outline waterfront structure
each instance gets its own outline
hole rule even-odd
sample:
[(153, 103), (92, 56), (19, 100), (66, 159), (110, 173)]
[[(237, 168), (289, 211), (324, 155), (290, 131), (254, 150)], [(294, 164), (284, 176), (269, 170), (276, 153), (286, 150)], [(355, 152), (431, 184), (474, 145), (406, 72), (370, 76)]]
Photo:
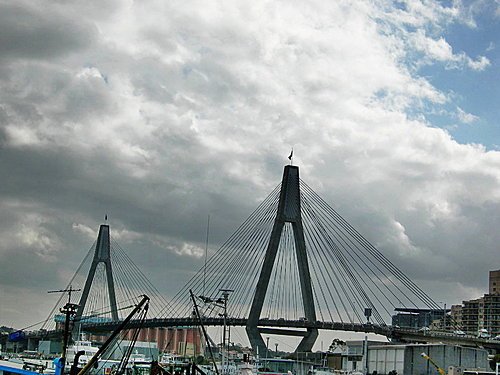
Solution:
[(479, 327), (479, 303), (481, 299), (482, 298), (476, 299), (465, 301), (463, 301), (462, 314), (462, 326), (463, 330), (467, 333), (477, 334)]
[(38, 342), (38, 352), (48, 356), (50, 355), (54, 355), (62, 352), (62, 344), (60, 341), (42, 340)]
[(452, 305), (450, 311), (450, 315), (452, 324), (459, 328), (463, 327), (463, 323), (462, 319), (463, 313), (463, 307), (464, 306), (456, 304), (458, 305)]
[(500, 270), (489, 271), (489, 294), (500, 294)]
[(482, 297), (477, 299), (467, 301), (463, 301), (462, 316), (462, 326), (464, 331), (470, 334), (476, 334), (481, 330), (486, 330), (490, 336), (495, 336), (500, 335), (500, 294), (486, 294)]
[(338, 371), (369, 373), (388, 374), (395, 370), (398, 374), (411, 375), (431, 375), (436, 374), (436, 369), (420, 355), (424, 352), (444, 369), (448, 370), (450, 366), (463, 370), (467, 369), (484, 370), (489, 369), (488, 352), (484, 349), (442, 344), (393, 344), (379, 341), (359, 340), (347, 340), (344, 345), (335, 348), (329, 356), (336, 358), (340, 357), (340, 361), (327, 361), (332, 363), (330, 369)]
[(499, 335), (500, 335), (500, 270), (489, 271), (489, 293), (484, 295), (480, 298), (464, 301), (463, 302), (461, 314), (459, 315), (461, 319), (461, 327), (466, 333), (476, 335), (482, 330), (486, 330), (488, 334), (493, 337)]
[(392, 316), (392, 326), (396, 326), (402, 328), (406, 328), (419, 329), (425, 327), (429, 327), (437, 320), (442, 321), (445, 314), (448, 310), (440, 309), (429, 309), (407, 308), (396, 308), (395, 310), (396, 314)]
[(353, 372), (360, 371), (364, 373), (367, 369), (367, 365), (366, 357), (365, 353), (370, 350), (371, 347), (375, 347), (379, 345), (385, 345), (386, 343), (381, 341), (361, 340), (347, 340), (344, 346), (341, 347), (341, 367), (335, 369), (340, 370)]
[(479, 326), (479, 329), (486, 329), (491, 336), (494, 337), (500, 334), (500, 294), (488, 294), (483, 297), (481, 306), (483, 313), (482, 315), (483, 317), (481, 321), (479, 321), (483, 324)]
[(122, 340), (117, 342), (115, 346), (111, 351), (110, 357), (105, 359), (119, 360), (123, 357), (123, 353), (124, 353), (132, 347), (134, 359), (141, 359), (146, 362), (149, 362), (153, 360), (158, 360), (159, 356), (159, 351), (157, 346), (155, 342), (145, 341), (136, 341)]
[(456, 346), (441, 344), (409, 344), (405, 345), (390, 345), (368, 346), (368, 373), (388, 374), (391, 371), (397, 371), (398, 374), (413, 375), (431, 375), (436, 374), (436, 368), (430, 363), (426, 359), (422, 358), (422, 353), (425, 353), (438, 364), (440, 368), (447, 370), (451, 367), (460, 368), (462, 371), (467, 370), (477, 370), (484, 371), (489, 369), (488, 353), (485, 349)]
[[(142, 329), (138, 337), (139, 340), (147, 342), (155, 342), (158, 349), (162, 352), (167, 352), (189, 357), (194, 357), (204, 355), (206, 344), (199, 327), (185, 326), (187, 327), (171, 327), (167, 328), (163, 327), (149, 328)], [(132, 331), (127, 334), (131, 337)]]
[[(153, 343), (156, 348), (161, 352), (166, 353), (170, 353), (180, 355), (186, 357), (194, 357), (204, 355), (205, 349), (206, 348), (205, 341), (199, 327), (186, 326), (184, 327), (159, 327), (141, 328), (136, 340), (146, 343)], [(126, 330), (124, 336), (125, 340), (132, 340), (134, 334), (134, 330)]]

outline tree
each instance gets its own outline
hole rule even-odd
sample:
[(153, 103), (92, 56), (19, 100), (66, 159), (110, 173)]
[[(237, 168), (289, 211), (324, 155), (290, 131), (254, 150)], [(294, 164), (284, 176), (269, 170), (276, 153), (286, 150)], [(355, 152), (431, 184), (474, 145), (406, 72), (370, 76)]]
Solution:
[(495, 354), (492, 359), (489, 361), (490, 367), (492, 370), (496, 370), (496, 363), (499, 363), (500, 361), (500, 354)]
[(341, 347), (345, 347), (346, 346), (346, 342), (340, 339), (336, 338), (334, 338), (328, 349), (329, 352), (334, 352), (337, 348)]

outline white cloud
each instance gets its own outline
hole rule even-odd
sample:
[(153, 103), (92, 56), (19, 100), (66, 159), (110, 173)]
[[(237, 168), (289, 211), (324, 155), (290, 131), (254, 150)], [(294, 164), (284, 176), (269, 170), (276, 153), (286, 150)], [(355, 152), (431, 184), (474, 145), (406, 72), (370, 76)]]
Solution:
[(204, 254), (204, 250), (200, 247), (191, 244), (185, 243), (181, 244), (183, 245), (177, 246), (167, 246), (167, 250), (174, 252), (179, 255), (188, 256), (197, 258), (201, 258)]
[(464, 111), (459, 107), (457, 107), (457, 117), (459, 121), (465, 124), (470, 124), (477, 121), (479, 118), (479, 117), (472, 114)]
[(465, 59), (467, 63), (468, 66), (472, 69), (477, 71), (481, 71), (483, 70), (491, 64), (489, 59), (484, 56), (479, 56), (476, 60), (466, 57)]
[(72, 227), (74, 231), (78, 232), (85, 235), (88, 239), (90, 239), (94, 240), (97, 236), (97, 232), (92, 228), (84, 224), (78, 223), (73, 223)]
[(414, 33), (409, 33), (409, 38), (414, 45), (416, 50), (422, 52), (424, 55), (424, 61), (427, 60), (428, 62), (437, 61), (445, 63), (448, 68), (462, 68), (466, 66), (476, 71), (481, 71), (490, 65), (490, 60), (484, 56), (480, 56), (475, 60), (468, 56), (464, 52), (458, 53), (454, 53), (450, 44), (442, 37), (435, 39), (426, 35), (423, 30), (419, 30)]
[(125, 229), (118, 230), (114, 229), (116, 230), (112, 230), (110, 234), (113, 239), (121, 243), (130, 243), (142, 238), (143, 238), (143, 234)]
[(46, 228), (48, 224), (51, 220), (38, 214), (31, 213), (22, 218), (20, 227), (16, 234), (21, 246), (25, 246), (30, 249), (41, 258), (46, 261), (56, 261), (56, 256), (62, 247), (59, 238), (52, 232)]

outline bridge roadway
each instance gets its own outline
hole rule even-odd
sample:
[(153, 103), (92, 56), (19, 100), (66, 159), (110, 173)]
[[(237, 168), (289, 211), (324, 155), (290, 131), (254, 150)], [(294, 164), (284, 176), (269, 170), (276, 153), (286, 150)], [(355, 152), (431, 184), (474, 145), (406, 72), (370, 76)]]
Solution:
[[(306, 320), (260, 319), (259, 325), (261, 333), (268, 334), (284, 334), (296, 336), (301, 336), (305, 331), (293, 330), (289, 328), (314, 328), (325, 330), (370, 333), (378, 334), (399, 342), (442, 343), (467, 346), (482, 347), (500, 352), (500, 341), (476, 337), (471, 335), (456, 335), (451, 332), (428, 331), (400, 328), (384, 325), (334, 322), (311, 322)], [(144, 320), (144, 328), (195, 326), (200, 324), (196, 318), (155, 318)], [(82, 323), (82, 330), (98, 334), (102, 332), (109, 332), (115, 329), (120, 322)], [(45, 331), (40, 333), (32, 332), (27, 336), (34, 338), (43, 336), (44, 338), (62, 335), (61, 331)], [(206, 326), (220, 326), (224, 324), (223, 318), (205, 317), (202, 322)], [(227, 318), (226, 325), (235, 326), (245, 327), (247, 323), (247, 318)], [(126, 328), (136, 328), (139, 324), (139, 320), (132, 320)]]

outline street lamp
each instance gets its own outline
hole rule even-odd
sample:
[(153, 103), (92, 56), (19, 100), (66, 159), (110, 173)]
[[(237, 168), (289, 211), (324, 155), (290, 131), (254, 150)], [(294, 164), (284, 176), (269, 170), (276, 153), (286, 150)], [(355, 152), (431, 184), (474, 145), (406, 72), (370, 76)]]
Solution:
[(446, 315), (447, 317), (446, 308), (446, 302), (443, 302), (444, 305), (443, 310), (443, 330), (447, 331), (446, 330)]
[(276, 355), (277, 357), (278, 355), (278, 343), (275, 343), (275, 347), (276, 351), (275, 349)]
[(446, 302), (440, 301), (437, 303), (443, 303), (443, 310), (442, 327), (443, 331), (446, 331)]
[(228, 362), (226, 366), (225, 368), (224, 366), (225, 362), (228, 361), (228, 348), (226, 348), (226, 341), (227, 319), (227, 309), (228, 297), (230, 292), (233, 292), (233, 290), (227, 289), (219, 289), (222, 293), (222, 301), (224, 310), (223, 315), (223, 351), (222, 349), (223, 355), (223, 368), (224, 372), (228, 372)]
[(268, 362), (269, 348), (269, 339), (271, 338), (267, 337), (266, 338), (266, 357), (265, 364), (266, 362), (266, 367), (268, 366)]
[(221, 352), (221, 359), (222, 369), (225, 374), (228, 370), (227, 366), (225, 366), (229, 348), (228, 349), (229, 343), (226, 349), (226, 342), (229, 342), (230, 338), (228, 336), (226, 341), (227, 323), (227, 316), (228, 318), (227, 309), (229, 293), (235, 291), (230, 289), (219, 289), (220, 292), (222, 292), (222, 297), (220, 297), (215, 300), (209, 297), (203, 296), (197, 296), (206, 304), (210, 303), (223, 309), (223, 313), (218, 315), (223, 317), (223, 334)]

